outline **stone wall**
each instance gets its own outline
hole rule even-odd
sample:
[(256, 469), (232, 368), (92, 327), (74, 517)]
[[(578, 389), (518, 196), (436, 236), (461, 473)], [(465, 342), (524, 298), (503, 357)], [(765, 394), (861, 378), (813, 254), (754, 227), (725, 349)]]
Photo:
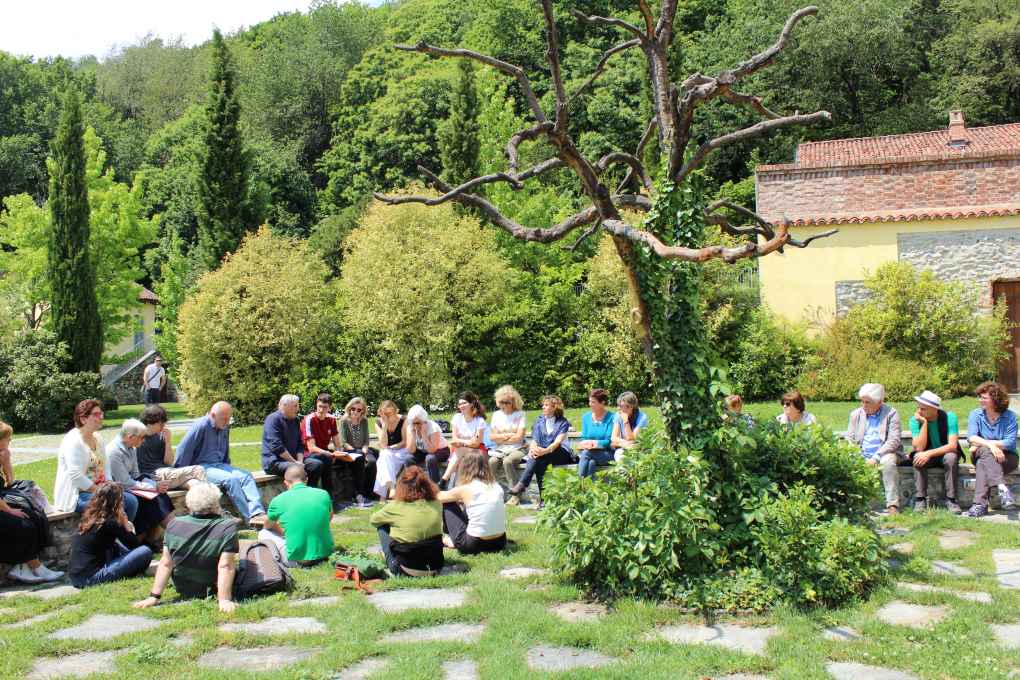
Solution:
[(863, 281), (859, 280), (850, 280), (846, 281), (837, 281), (835, 285), (835, 294), (836, 316), (841, 318), (844, 317), (852, 306), (862, 303), (871, 297), (871, 293), (866, 288)]
[[(143, 395), (141, 391), (141, 381), (143, 372), (148, 362), (136, 367), (127, 373), (111, 386), (115, 396), (120, 404), (137, 404), (143, 402)], [(175, 402), (178, 398), (175, 385), (169, 379), (161, 401), (168, 402)]]
[[(72, 537), (77, 528), (80, 516), (72, 512), (62, 512), (49, 515), (53, 538), (53, 544), (45, 550), (41, 558), (49, 567), (63, 570), (67, 565), (70, 557)], [(284, 491), (282, 478), (258, 472), (253, 474), (260, 491), (263, 504), (267, 507), (273, 498)], [(186, 514), (187, 510), (184, 504), (185, 490), (169, 491), (177, 514)], [(221, 499), (224, 509), (241, 517), (245, 516), (236, 509), (228, 496), (224, 494)]]
[(931, 270), (941, 279), (973, 283), (978, 294), (978, 303), (985, 307), (991, 306), (991, 280), (1020, 277), (1020, 229), (998, 229), (994, 230), (979, 230), (901, 233), (897, 236), (899, 260), (909, 262), (917, 268)]

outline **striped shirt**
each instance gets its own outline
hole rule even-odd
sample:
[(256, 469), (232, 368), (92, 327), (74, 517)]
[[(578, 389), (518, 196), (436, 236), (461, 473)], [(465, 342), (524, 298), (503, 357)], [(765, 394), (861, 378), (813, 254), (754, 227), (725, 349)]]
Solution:
[(203, 598), (216, 593), (219, 557), (223, 553), (237, 553), (239, 549), (237, 527), (233, 520), (217, 515), (188, 515), (174, 517), (167, 526), (163, 543), (170, 553), (173, 565), (172, 577), (175, 588), (184, 598)]

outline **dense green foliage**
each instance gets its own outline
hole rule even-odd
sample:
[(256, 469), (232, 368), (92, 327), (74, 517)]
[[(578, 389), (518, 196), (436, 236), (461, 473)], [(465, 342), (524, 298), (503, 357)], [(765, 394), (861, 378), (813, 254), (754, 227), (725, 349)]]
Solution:
[(961, 283), (941, 281), (931, 271), (918, 271), (908, 263), (891, 262), (881, 266), (864, 282), (871, 298), (852, 308), (844, 319), (835, 321), (827, 328), (817, 355), (809, 360), (801, 385), (807, 397), (823, 400), (849, 398), (861, 384), (874, 380), (868, 376), (881, 376), (890, 399), (907, 399), (923, 389), (932, 389), (944, 397), (964, 395), (980, 382), (993, 377), (1007, 339), (1005, 309), (998, 305), (991, 315), (977, 312), (976, 292)]
[(878, 490), (877, 477), (860, 456), (824, 428), (789, 428), (767, 422), (750, 430), (727, 427), (716, 431), (702, 450), (676, 449), (660, 431), (649, 431), (619, 467), (593, 481), (567, 471), (553, 473), (547, 482), (545, 522), (552, 530), (557, 565), (592, 594), (666, 598), (697, 608), (763, 609), (783, 601), (800, 604), (830, 604), (860, 597), (883, 580), (885, 569), (878, 539), (870, 529), (857, 526)]
[(51, 150), (49, 205), (51, 222), (48, 237), (47, 274), (49, 289), (51, 324), (58, 340), (67, 345), (70, 357), (70, 368), (74, 371), (98, 372), (103, 346), (103, 332), (96, 294), (96, 278), (90, 250), (89, 202), (86, 180), (84, 133), (78, 94), (71, 88), (64, 97), (60, 123)]
[(112, 397), (102, 384), (99, 374), (92, 372), (69, 372), (71, 358), (66, 344), (58, 340), (53, 333), (43, 330), (21, 332), (11, 339), (0, 343), (0, 419), (9, 423), (17, 430), (33, 432), (59, 432), (71, 428), (70, 415), (78, 401), (89, 398), (98, 398), (107, 405)]
[(479, 175), (479, 148), (478, 123), (479, 107), (475, 83), (475, 70), (471, 61), (461, 60), (457, 62), (458, 73), (455, 88), (451, 96), (449, 115), (437, 131), (444, 180), (455, 186)]
[(194, 412), (202, 413), (214, 402), (225, 398), (235, 406), (234, 417), (241, 424), (260, 422), (276, 405), (280, 396), (289, 392), (300, 377), (300, 366), (317, 363), (329, 349), (325, 343), (330, 320), (323, 312), (329, 305), (325, 266), (312, 257), (305, 242), (276, 235), (264, 228), (246, 238), (237, 252), (226, 258), (219, 270), (207, 273), (199, 280), (195, 291), (180, 308), (177, 350), (179, 358), (179, 379)]

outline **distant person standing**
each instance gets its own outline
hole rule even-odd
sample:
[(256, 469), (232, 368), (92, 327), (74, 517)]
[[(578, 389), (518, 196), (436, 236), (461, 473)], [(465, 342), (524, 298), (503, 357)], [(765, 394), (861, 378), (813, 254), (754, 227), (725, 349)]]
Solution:
[(146, 366), (143, 372), (142, 380), (144, 392), (144, 402), (146, 405), (153, 404), (158, 404), (161, 400), (161, 394), (166, 382), (166, 372), (162, 365), (162, 358), (157, 354), (152, 363)]

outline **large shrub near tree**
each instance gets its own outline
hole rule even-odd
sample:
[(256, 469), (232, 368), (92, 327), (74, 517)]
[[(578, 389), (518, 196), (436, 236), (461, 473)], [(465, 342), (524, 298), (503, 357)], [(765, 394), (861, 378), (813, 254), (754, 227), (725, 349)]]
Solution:
[(200, 278), (196, 293), (181, 306), (178, 324), (179, 381), (194, 411), (202, 412), (219, 399), (229, 400), (235, 407), (235, 419), (242, 423), (260, 422), (268, 412), (274, 409), (281, 394), (292, 392), (292, 383), (300, 377), (302, 366), (311, 365), (331, 348), (326, 345), (327, 331), (335, 319), (330, 312), (334, 296), (326, 285), (327, 269), (303, 241), (279, 236), (264, 228), (246, 238), (237, 252), (226, 258), (220, 268)]

